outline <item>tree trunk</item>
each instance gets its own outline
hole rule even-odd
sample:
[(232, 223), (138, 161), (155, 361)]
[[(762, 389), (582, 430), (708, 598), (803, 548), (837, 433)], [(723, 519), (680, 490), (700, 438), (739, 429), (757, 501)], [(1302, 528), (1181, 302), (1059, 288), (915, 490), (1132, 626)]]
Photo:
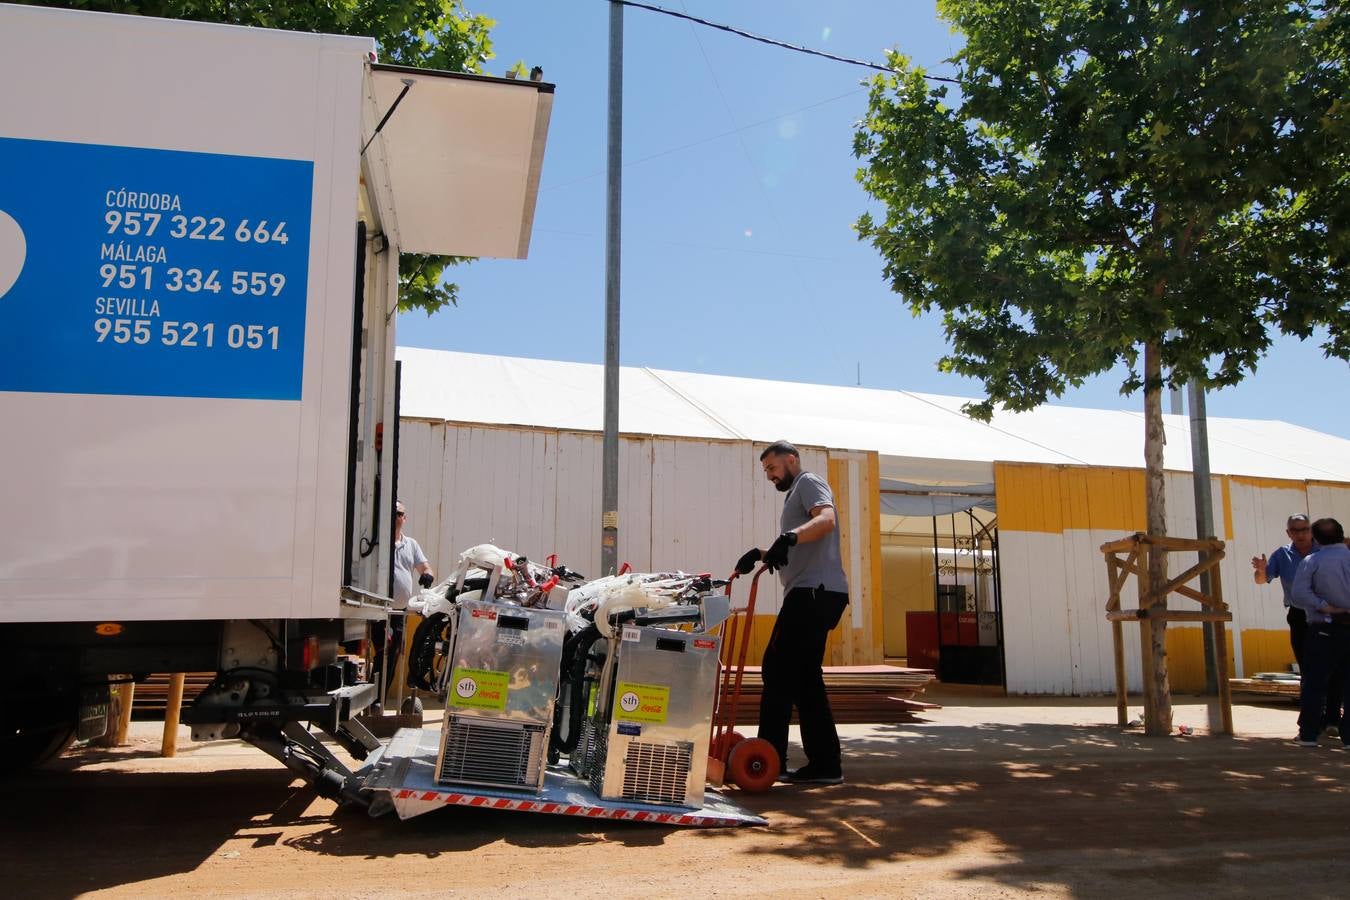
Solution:
[[(1145, 344), (1144, 363), (1145, 391), (1145, 451), (1147, 530), (1149, 535), (1162, 536), (1167, 534), (1164, 467), (1165, 433), (1163, 423), (1160, 349), (1156, 340)], [(1172, 727), (1172, 713), (1166, 651), (1166, 621), (1147, 620), (1149, 625), (1143, 630), (1148, 637), (1149, 646), (1146, 653), (1151, 665), (1146, 667), (1142, 677), (1149, 681), (1145, 689), (1153, 694), (1154, 715), (1146, 716), (1145, 730), (1148, 735), (1169, 735)], [(1167, 580), (1166, 554), (1162, 549), (1150, 545), (1148, 553), (1147, 578), (1143, 586), (1164, 585)], [(1150, 609), (1166, 609), (1165, 595)]]

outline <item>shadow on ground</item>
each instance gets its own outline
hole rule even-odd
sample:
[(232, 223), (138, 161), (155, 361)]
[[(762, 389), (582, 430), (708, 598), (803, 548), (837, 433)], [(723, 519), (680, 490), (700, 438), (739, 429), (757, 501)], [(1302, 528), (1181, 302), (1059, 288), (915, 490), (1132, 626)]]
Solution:
[(582, 864), (588, 847), (601, 843), (645, 850), (644, 865), (678, 870), (690, 852), (721, 867), (749, 859), (790, 861), (857, 871), (956, 855), (948, 877), (966, 880), (972, 892), (992, 885), (1093, 897), (1125, 884), (1130, 894), (1220, 889), (1234, 896), (1270, 896), (1296, 884), (1302, 896), (1337, 896), (1346, 871), (1336, 864), (1350, 831), (1344, 811), (1350, 798), (1350, 753), (1300, 749), (1276, 738), (1148, 738), (1107, 726), (910, 724), (878, 727), (845, 743), (849, 783), (817, 789), (786, 786), (737, 800), (771, 820), (768, 828), (689, 830), (451, 807), (406, 822), (335, 810), (281, 769), (241, 768), (173, 773), (128, 771), (116, 766), (79, 770), (128, 755), (96, 750), (4, 786), (11, 808), (0, 833), (10, 890), (20, 895), (62, 896), (192, 871), (209, 859), (245, 848), (278, 846), (339, 859), (450, 858), (494, 844), (524, 850), (555, 848)]

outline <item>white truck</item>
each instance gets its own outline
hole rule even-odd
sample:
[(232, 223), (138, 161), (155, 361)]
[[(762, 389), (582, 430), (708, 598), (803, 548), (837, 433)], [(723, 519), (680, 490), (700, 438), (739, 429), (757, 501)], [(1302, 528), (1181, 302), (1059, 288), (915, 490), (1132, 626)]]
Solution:
[(372, 703), (376, 690), (339, 661), (339, 646), (367, 638), (369, 624), (388, 616), (398, 421), (394, 337), (400, 252), (524, 258), (528, 245), (552, 101), (551, 84), (381, 66), (372, 40), (0, 4), (0, 416), (7, 425), (0, 455), (0, 641), (7, 675), (0, 682), (0, 751), (5, 769), (41, 760), (104, 729), (110, 680), (169, 672), (218, 672), (184, 716), (199, 738), (242, 736), (305, 775), (329, 796), (358, 801), (350, 775), (305, 725), (326, 731), (360, 758), (378, 745), (351, 716)]

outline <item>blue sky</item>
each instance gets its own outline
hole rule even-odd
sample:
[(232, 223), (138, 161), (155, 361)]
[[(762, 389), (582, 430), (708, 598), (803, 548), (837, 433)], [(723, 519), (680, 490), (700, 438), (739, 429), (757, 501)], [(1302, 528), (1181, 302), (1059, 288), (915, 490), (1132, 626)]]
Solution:
[[(945, 346), (937, 317), (914, 317), (883, 280), (877, 252), (857, 240), (850, 226), (870, 202), (855, 181), (852, 128), (865, 111), (867, 69), (791, 52), (632, 7), (625, 9), (625, 76), (621, 362), (627, 365), (791, 381), (840, 384), (864, 386), (979, 397), (980, 383), (936, 371)], [(494, 75), (521, 59), (557, 86), (529, 260), (483, 260), (451, 271), (461, 288), (460, 305), (429, 318), (421, 313), (400, 315), (397, 328), (403, 345), (595, 363), (603, 362), (604, 263), (608, 5), (604, 0), (468, 0), (468, 7), (496, 19)], [(928, 0), (849, 0), (833, 3), (793, 0), (661, 0), (658, 5), (843, 56), (879, 61), (894, 46), (937, 75), (959, 44)], [(1324, 359), (1315, 343), (1280, 338), (1256, 373), (1239, 386), (1209, 395), (1212, 416), (1276, 418), (1350, 439), (1350, 420), (1324, 395), (1347, 388), (1345, 362)], [(1120, 396), (1123, 371), (1104, 374), (1053, 403), (1138, 410), (1142, 395)]]

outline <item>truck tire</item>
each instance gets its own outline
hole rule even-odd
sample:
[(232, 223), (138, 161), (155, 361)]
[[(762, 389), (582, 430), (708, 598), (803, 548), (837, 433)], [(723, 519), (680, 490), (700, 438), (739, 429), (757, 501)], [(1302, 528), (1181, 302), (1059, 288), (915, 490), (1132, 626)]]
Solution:
[(76, 725), (72, 725), (28, 732), (19, 732), (5, 736), (0, 742), (0, 772), (18, 772), (40, 766), (57, 758), (69, 748), (75, 739)]

